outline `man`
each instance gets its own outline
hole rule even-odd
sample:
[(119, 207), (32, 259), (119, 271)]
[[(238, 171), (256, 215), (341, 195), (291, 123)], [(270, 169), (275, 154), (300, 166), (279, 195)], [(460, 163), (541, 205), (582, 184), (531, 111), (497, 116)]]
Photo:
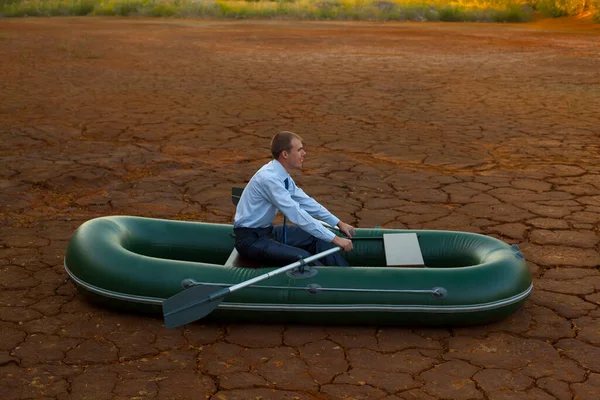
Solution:
[[(306, 153), (302, 145), (302, 137), (292, 132), (285, 131), (274, 135), (271, 144), (271, 151), (274, 159), (256, 172), (245, 188), (238, 204), (234, 221), (235, 247), (241, 256), (253, 261), (270, 265), (284, 265), (337, 246), (341, 247), (344, 251), (350, 251), (353, 247), (351, 240), (337, 236), (318, 222), (316, 218), (339, 228), (342, 233), (351, 238), (355, 232), (352, 226), (341, 221), (308, 195), (296, 185), (289, 173), (301, 169)], [(348, 266), (347, 261), (337, 252), (310, 264), (314, 265)], [(273, 227), (272, 222), (278, 210), (295, 225), (286, 226), (285, 232), (282, 226)]]

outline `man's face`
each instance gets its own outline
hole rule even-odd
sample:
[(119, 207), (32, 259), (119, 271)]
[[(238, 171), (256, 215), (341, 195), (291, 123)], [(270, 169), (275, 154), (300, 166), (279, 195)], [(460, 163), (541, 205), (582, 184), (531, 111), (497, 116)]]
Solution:
[(306, 154), (303, 148), (302, 142), (298, 138), (293, 138), (291, 142), (292, 147), (288, 153), (288, 164), (291, 169), (301, 169), (303, 164), (304, 158)]

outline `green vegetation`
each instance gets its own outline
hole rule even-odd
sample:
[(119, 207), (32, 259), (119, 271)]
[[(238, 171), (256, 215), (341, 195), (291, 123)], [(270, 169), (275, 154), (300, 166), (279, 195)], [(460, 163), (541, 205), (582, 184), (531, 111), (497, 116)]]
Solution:
[(580, 0), (576, 1), (570, 0), (536, 0), (536, 9), (545, 15), (553, 17), (573, 16), (585, 12), (593, 12), (596, 17), (600, 17), (600, 0)]
[(600, 0), (346, 0), (0, 0), (0, 17), (88, 15), (124, 16), (181, 17), (232, 18), (258, 18), (352, 20), (380, 20), (455, 21), (521, 22), (530, 20), (534, 12), (553, 17), (575, 15), (589, 11), (600, 23)]

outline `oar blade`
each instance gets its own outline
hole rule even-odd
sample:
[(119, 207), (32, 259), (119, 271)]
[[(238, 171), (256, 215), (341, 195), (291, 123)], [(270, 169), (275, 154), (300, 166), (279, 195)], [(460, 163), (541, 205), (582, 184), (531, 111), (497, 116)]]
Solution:
[(163, 309), (164, 323), (167, 328), (172, 328), (196, 321), (204, 317), (213, 311), (223, 299), (223, 296), (211, 301), (201, 301), (212, 294), (223, 289), (222, 287), (211, 285), (198, 285), (187, 289), (163, 301), (162, 307)]

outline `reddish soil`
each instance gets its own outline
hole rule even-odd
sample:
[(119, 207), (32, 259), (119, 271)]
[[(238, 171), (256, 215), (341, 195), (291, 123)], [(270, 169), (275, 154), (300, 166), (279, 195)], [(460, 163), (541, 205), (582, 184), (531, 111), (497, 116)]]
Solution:
[[(0, 389), (3, 399), (131, 399), (135, 398), (292, 399), (594, 399), (600, 397), (600, 30), (597, 24), (555, 21), (521, 25), (178, 20), (158, 19), (57, 18), (1, 20), (0, 25), (0, 312)], [(231, 223), (230, 186), (243, 184), (269, 156), (268, 141), (276, 131), (286, 129), (303, 135), (308, 154), (304, 172), (296, 181), (337, 215), (357, 226), (464, 230), (492, 235), (522, 247), (535, 278), (535, 290), (525, 307), (510, 318), (492, 325), (455, 329), (216, 324), (198, 323), (177, 329), (164, 329), (162, 320), (119, 313), (92, 306), (76, 293), (61, 265), (72, 230), (86, 220), (103, 215), (122, 214)]]

